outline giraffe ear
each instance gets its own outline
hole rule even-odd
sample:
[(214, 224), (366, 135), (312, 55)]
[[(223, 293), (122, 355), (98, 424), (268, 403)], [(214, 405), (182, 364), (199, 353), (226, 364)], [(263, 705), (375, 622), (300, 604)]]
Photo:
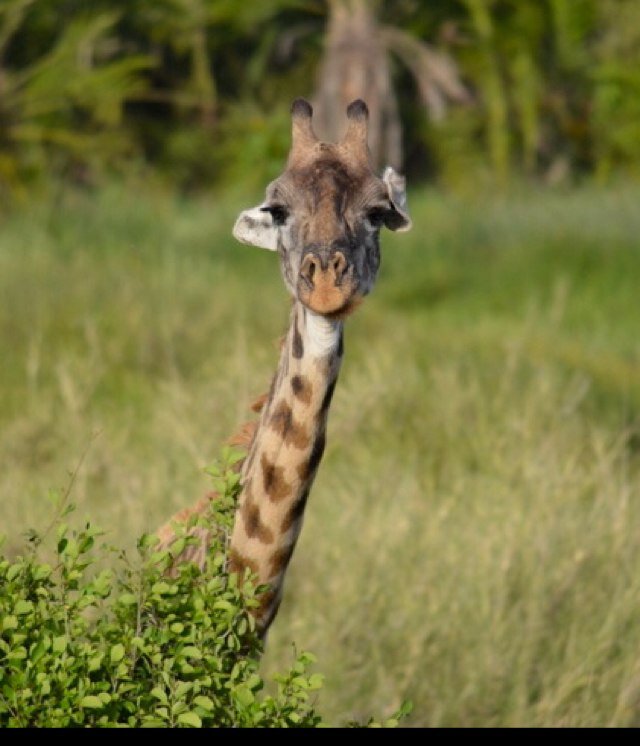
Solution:
[(234, 237), (241, 242), (247, 244), (273, 251), (277, 251), (277, 228), (273, 223), (273, 219), (270, 213), (264, 209), (264, 205), (260, 205), (248, 210), (243, 211), (237, 219), (232, 232)]
[(406, 180), (391, 167), (387, 166), (383, 174), (383, 180), (386, 185), (392, 209), (387, 215), (385, 222), (386, 227), (392, 230), (402, 232), (410, 230), (412, 226), (412, 222), (407, 210), (406, 187)]

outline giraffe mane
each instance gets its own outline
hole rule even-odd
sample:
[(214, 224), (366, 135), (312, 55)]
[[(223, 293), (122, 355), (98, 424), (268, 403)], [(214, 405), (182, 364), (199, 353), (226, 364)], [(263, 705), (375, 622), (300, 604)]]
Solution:
[[(169, 548), (177, 537), (176, 530), (178, 526), (187, 524), (192, 518), (205, 515), (212, 501), (221, 497), (217, 491), (209, 491), (193, 505), (182, 509), (177, 512), (159, 529), (155, 533), (159, 540), (158, 550)], [(197, 537), (198, 541), (195, 545), (188, 546), (177, 556), (173, 560), (172, 566), (167, 574), (171, 576), (175, 575), (175, 568), (180, 564), (187, 562), (194, 562), (202, 569), (205, 563), (207, 550), (211, 537), (211, 530), (201, 527), (194, 527), (189, 531), (189, 535)], [(234, 433), (226, 440), (227, 444), (248, 451), (253, 440), (259, 423), (258, 418), (242, 423)], [(268, 394), (264, 393), (255, 399), (250, 406), (251, 412), (260, 413), (268, 399)], [(240, 472), (247, 455), (234, 464), (234, 471)]]

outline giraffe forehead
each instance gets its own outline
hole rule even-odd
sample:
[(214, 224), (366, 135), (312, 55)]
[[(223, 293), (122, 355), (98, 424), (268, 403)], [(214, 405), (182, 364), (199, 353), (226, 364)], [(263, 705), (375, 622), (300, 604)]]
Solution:
[(381, 201), (388, 197), (383, 181), (375, 176), (370, 170), (359, 165), (355, 167), (334, 153), (328, 152), (291, 167), (277, 180), (273, 183), (269, 196), (272, 201), (284, 203), (311, 213), (331, 211), (335, 214), (340, 214), (351, 204), (360, 202)]

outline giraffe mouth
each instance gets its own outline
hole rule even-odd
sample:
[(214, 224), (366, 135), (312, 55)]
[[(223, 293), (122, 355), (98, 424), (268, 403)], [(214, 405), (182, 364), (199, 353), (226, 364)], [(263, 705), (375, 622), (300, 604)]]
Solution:
[(341, 252), (335, 252), (328, 261), (320, 258), (317, 254), (311, 253), (306, 255), (301, 266), (297, 291), (298, 299), (307, 307), (314, 312), (322, 315), (336, 317), (347, 315), (360, 303), (362, 297), (358, 293), (358, 283), (354, 276), (354, 267), (348, 263)]
[(321, 288), (310, 291), (305, 288), (299, 289), (298, 297), (301, 302), (312, 311), (319, 314), (327, 316), (336, 316), (347, 315), (359, 305), (362, 300), (362, 295), (356, 293), (352, 287), (345, 292), (340, 288)]

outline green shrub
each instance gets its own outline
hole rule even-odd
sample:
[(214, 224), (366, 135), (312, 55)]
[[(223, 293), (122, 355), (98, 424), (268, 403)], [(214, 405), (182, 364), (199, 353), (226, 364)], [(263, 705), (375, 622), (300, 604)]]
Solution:
[[(204, 573), (191, 563), (180, 565), (175, 577), (167, 577), (166, 570), (191, 539), (184, 531), (171, 551), (154, 552), (155, 538), (142, 536), (134, 562), (125, 552), (95, 542), (103, 534), (88, 524), (81, 529), (71, 529), (63, 520), (74, 508), (65, 505), (68, 495), (57, 498), (57, 516), (47, 532), (29, 536), (33, 548), (13, 561), (0, 557), (0, 726), (37, 727), (115, 726), (135, 727), (208, 726), (318, 727), (322, 722), (314, 707), (315, 692), (322, 687), (322, 675), (307, 673), (314, 656), (300, 653), (289, 671), (275, 677), (276, 691), (267, 695), (258, 669), (261, 646), (250, 611), (255, 604), (256, 589), (250, 578), (241, 585), (225, 572), (225, 541), (232, 523), (239, 476), (231, 469), (236, 456), (227, 450), (224, 465), (210, 470), (223, 496), (212, 504), (207, 524), (219, 526)], [(56, 535), (50, 563), (43, 560), (54, 527)]]

